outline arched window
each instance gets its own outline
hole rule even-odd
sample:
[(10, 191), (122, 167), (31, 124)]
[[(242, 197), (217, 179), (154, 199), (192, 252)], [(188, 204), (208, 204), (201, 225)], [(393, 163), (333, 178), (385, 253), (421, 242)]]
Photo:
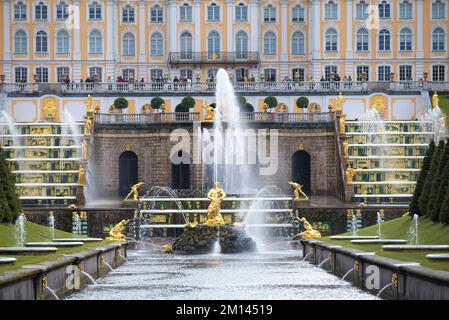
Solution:
[(63, 54), (68, 54), (69, 52), (69, 35), (67, 31), (65, 30), (60, 30), (57, 34), (57, 38), (56, 53)]
[(135, 54), (135, 38), (133, 34), (129, 32), (128, 32), (124, 34), (122, 41), (122, 55), (125, 56), (134, 56)]
[(182, 59), (192, 59), (193, 42), (191, 33), (186, 31), (181, 34), (180, 41), (181, 60)]
[(131, 187), (138, 182), (138, 156), (134, 152), (130, 151), (125, 151), (120, 155), (119, 160), (119, 196), (126, 196), (129, 192)]
[(243, 31), (239, 31), (236, 35), (236, 49), (237, 59), (243, 59), (247, 58), (248, 54), (248, 37), (247, 33)]
[(134, 23), (135, 21), (135, 12), (134, 8), (129, 5), (127, 5), (123, 8), (122, 13), (122, 22), (125, 23)]
[(382, 1), (382, 2), (378, 4), (379, 14), (379, 18), (384, 19), (389, 19), (391, 16), (391, 4), (386, 1)]
[(27, 18), (27, 6), (21, 1), (18, 2), (18, 3), (14, 5), (14, 20), (26, 20)]
[(276, 55), (277, 49), (277, 43), (276, 36), (272, 31), (268, 31), (264, 36), (264, 54), (267, 55)]
[(338, 4), (331, 0), (332, 1), (328, 1), (325, 5), (325, 19), (338, 19)]
[(150, 40), (151, 48), (151, 55), (154, 56), (162, 56), (163, 54), (163, 39), (162, 35), (158, 32), (154, 32), (156, 33), (153, 33)]
[(214, 31), (210, 32), (207, 38), (208, 50), (209, 57), (214, 54), (214, 56), (218, 55), (220, 52), (221, 45), (220, 42), (220, 36), (218, 32), (217, 31)]
[(26, 32), (22, 30), (19, 30), (15, 33), (14, 38), (14, 52), (18, 54), (22, 54), (27, 53), (27, 36)]
[(325, 36), (325, 51), (331, 52), (335, 52), (337, 51), (338, 35), (336, 30), (334, 29), (330, 29), (326, 31)]
[(369, 33), (367, 29), (363, 28), (357, 31), (356, 38), (356, 47), (357, 51), (368, 51), (369, 49)]
[(293, 33), (292, 38), (292, 54), (295, 55), (301, 55), (305, 53), (305, 38), (303, 33), (299, 31), (297, 31)]
[(155, 6), (151, 8), (151, 22), (156, 23), (162, 23), (163, 21), (163, 12), (162, 8), (158, 5), (155, 5)]
[(432, 51), (444, 51), (445, 49), (445, 33), (443, 29), (441, 28), (436, 28), (432, 33)]
[(101, 33), (97, 30), (95, 30), (91, 32), (89, 36), (89, 53), (97, 54), (102, 53), (102, 37)]
[(63, 1), (56, 5), (56, 19), (59, 20), (65, 20), (67, 19), (69, 15), (68, 10), (68, 5), (64, 2)]
[(192, 20), (192, 8), (189, 4), (185, 3), (180, 7), (180, 21), (187, 22), (191, 22)]
[(208, 21), (215, 22), (220, 20), (220, 6), (214, 3), (210, 4), (212, 5), (207, 6), (207, 15)]
[(379, 32), (379, 51), (390, 51), (391, 45), (391, 36), (389, 31), (385, 29), (384, 29)]
[(48, 51), (48, 37), (46, 32), (44, 31), (38, 31), (36, 35), (36, 53), (47, 53)]
[(400, 51), (412, 51), (412, 32), (409, 28), (405, 28), (400, 31)]
[(248, 21), (248, 6), (242, 3), (241, 3), (235, 7), (235, 17), (236, 21)]
[(403, 0), (399, 5), (399, 18), (402, 19), (412, 19), (413, 15), (413, 6), (410, 0)]
[(276, 22), (276, 8), (272, 5), (271, 4), (264, 8), (264, 22)]
[(445, 8), (445, 4), (444, 2), (440, 0), (437, 0), (432, 3), (432, 19), (445, 19), (446, 15)]
[(366, 1), (364, 0), (362, 0), (358, 3), (356, 3), (356, 19), (364, 20), (368, 18), (368, 5)]
[(304, 22), (305, 20), (305, 12), (303, 7), (299, 5), (296, 5), (292, 10), (292, 22)]
[(43, 2), (39, 2), (35, 7), (35, 20), (47, 20), (48, 16), (48, 6)]
[(101, 20), (102, 16), (101, 7), (101, 5), (96, 2), (94, 2), (89, 5), (89, 20)]

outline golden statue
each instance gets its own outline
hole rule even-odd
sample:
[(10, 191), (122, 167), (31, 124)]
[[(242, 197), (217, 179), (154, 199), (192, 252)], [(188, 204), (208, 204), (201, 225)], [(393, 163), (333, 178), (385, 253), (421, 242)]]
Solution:
[(434, 92), (434, 93), (432, 97), (432, 106), (435, 110), (435, 108), (439, 107), (439, 98), (437, 92)]
[(339, 111), (343, 111), (343, 96), (341, 91), (337, 97), (336, 104), (336, 109), (337, 113)]
[(87, 144), (83, 142), (81, 143), (82, 151), (82, 160), (87, 160), (88, 153), (87, 148)]
[(91, 134), (92, 126), (92, 118), (87, 116), (84, 116), (85, 123), (84, 128), (84, 135), (89, 136)]
[[(131, 187), (131, 190), (124, 200), (125, 201), (138, 201), (138, 198), (139, 194), (138, 189), (144, 184), (143, 182), (139, 182)], [(132, 197), (130, 196), (133, 195), (133, 199), (131, 200), (128, 198)]]
[(199, 223), (195, 221), (193, 222), (189, 222), (185, 224), (185, 228), (187, 229), (191, 229), (196, 227), (198, 224)]
[(172, 247), (169, 245), (163, 245), (162, 248), (162, 252), (168, 254), (168, 253), (172, 253), (173, 251)]
[[(290, 180), (289, 185), (293, 186), (294, 190), (294, 201), (303, 201), (301, 202), (307, 201), (309, 200), (308, 196), (304, 193), (302, 189), (303, 185), (301, 185), (298, 183), (291, 181)], [(303, 197), (304, 198), (300, 198), (300, 193)]]
[(222, 200), (227, 196), (223, 189), (219, 188), (219, 183), (215, 182), (213, 188), (209, 191), (207, 196), (210, 201), (210, 204), (208, 208), (208, 212), (205, 223), (206, 226), (213, 227), (223, 226), (225, 223), (220, 213)]
[(86, 113), (91, 113), (93, 112), (92, 109), (93, 100), (91, 96), (89, 94), (85, 103), (86, 109)]
[(349, 154), (349, 142), (346, 140), (344, 140), (343, 143), (344, 157), (347, 158)]
[(340, 132), (341, 134), (345, 134), (345, 129), (346, 115), (344, 114), (342, 114), (340, 118)]
[(349, 165), (346, 170), (345, 172), (346, 178), (346, 183), (348, 184), (352, 182), (353, 180), (353, 178), (356, 173), (356, 171), (350, 166), (352, 165)]
[(83, 166), (81, 165), (79, 170), (78, 173), (78, 186), (84, 186), (85, 184), (85, 170)]
[(317, 230), (313, 229), (313, 228), (307, 220), (304, 217), (300, 219), (298, 217), (298, 221), (302, 222), (303, 226), (305, 229), (306, 230), (302, 232), (298, 235), (301, 237), (301, 240), (307, 240), (312, 239), (321, 238), (321, 233)]
[(212, 122), (214, 120), (214, 116), (215, 112), (214, 108), (209, 105), (210, 104), (204, 103), (203, 108), (206, 110), (205, 121), (210, 122)]
[(99, 103), (95, 104), (94, 108), (94, 112), (97, 113), (99, 113), (101, 110), (101, 108), (99, 104), (97, 104)]
[(160, 107), (160, 108), (163, 114), (164, 113), (165, 113), (167, 107), (166, 107), (165, 103), (162, 103)]
[(44, 114), (47, 120), (55, 120), (57, 111), (56, 101), (55, 98), (53, 98), (49, 97), (44, 100), (44, 104), (43, 109)]
[(127, 225), (129, 222), (129, 220), (122, 220), (122, 221), (112, 228), (111, 229), (109, 232), (109, 235), (111, 235), (104, 240), (118, 241), (125, 242), (126, 240), (125, 236), (122, 233), (123, 230), (126, 224)]
[(114, 107), (112, 104), (110, 107), (109, 105), (108, 112), (109, 113), (113, 113), (114, 109)]

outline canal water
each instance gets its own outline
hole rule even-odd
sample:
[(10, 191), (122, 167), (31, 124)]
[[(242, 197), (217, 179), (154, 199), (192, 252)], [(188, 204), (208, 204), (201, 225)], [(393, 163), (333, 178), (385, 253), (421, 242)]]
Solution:
[(302, 260), (299, 251), (288, 250), (283, 251), (228, 255), (220, 254), (185, 256), (158, 253), (146, 251), (130, 251), (128, 256), (129, 262), (108, 274), (108, 276), (97, 281), (97, 285), (90, 285), (79, 293), (72, 295), (68, 299), (84, 300), (91, 299), (107, 300), (130, 299), (146, 299), (157, 300), (178, 299), (183, 300), (214, 299), (234, 300), (241, 299), (266, 299), (270, 300), (283, 299), (359, 299), (375, 299), (375, 297), (360, 290), (332, 275)]

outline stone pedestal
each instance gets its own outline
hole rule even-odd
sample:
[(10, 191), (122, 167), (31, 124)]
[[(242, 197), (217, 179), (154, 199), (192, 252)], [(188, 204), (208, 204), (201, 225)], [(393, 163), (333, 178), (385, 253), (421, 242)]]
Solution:
[(200, 254), (211, 253), (215, 244), (218, 239), (218, 228), (203, 226), (198, 226), (194, 228), (189, 228), (185, 229), (184, 233), (176, 240), (172, 247), (175, 253), (186, 254)]
[(219, 237), (219, 242), (221, 250), (221, 253), (230, 253), (253, 252), (256, 250), (256, 243), (252, 237), (248, 236), (244, 228), (231, 225), (227, 225), (220, 228)]
[(85, 203), (84, 186), (79, 186), (78, 184), (76, 191), (76, 206), (79, 207), (84, 207)]

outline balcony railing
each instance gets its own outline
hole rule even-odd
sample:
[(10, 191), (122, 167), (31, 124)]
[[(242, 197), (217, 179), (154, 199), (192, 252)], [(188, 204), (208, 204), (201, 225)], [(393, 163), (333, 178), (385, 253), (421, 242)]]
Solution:
[[(100, 124), (148, 124), (171, 123), (192, 123), (195, 121), (200, 121), (200, 113), (177, 112), (173, 113), (159, 113), (137, 114), (95, 114), (94, 122)], [(240, 112), (240, 119), (245, 122), (262, 122), (285, 123), (309, 123), (330, 122), (334, 121), (334, 113), (288, 113), (254, 112)]]
[(237, 64), (241, 63), (248, 64), (258, 64), (260, 61), (258, 52), (253, 52), (243, 51), (241, 52), (170, 52), (168, 62), (171, 64)]
[[(93, 83), (15, 83), (6, 83), (0, 84), (0, 91), (5, 90), (7, 93), (19, 95), (23, 94), (50, 93), (62, 95), (95, 93), (100, 94), (141, 94), (156, 93), (162, 95), (167, 95), (188, 93), (193, 94), (214, 94), (216, 87), (216, 82), (134, 82), (102, 83), (97, 82)], [(449, 82), (430, 82), (408, 81), (386, 82), (365, 82), (351, 81), (333, 82), (329, 81), (315, 82), (302, 82), (285, 81), (281, 82), (233, 82), (234, 88), (236, 93), (259, 93), (264, 94), (268, 92), (273, 94), (280, 93), (288, 94), (301, 93), (324, 93), (331, 92), (334, 94), (338, 92), (347, 93), (361, 93), (391, 91), (407, 92), (414, 91), (416, 92), (425, 89), (433, 91), (449, 91)]]

